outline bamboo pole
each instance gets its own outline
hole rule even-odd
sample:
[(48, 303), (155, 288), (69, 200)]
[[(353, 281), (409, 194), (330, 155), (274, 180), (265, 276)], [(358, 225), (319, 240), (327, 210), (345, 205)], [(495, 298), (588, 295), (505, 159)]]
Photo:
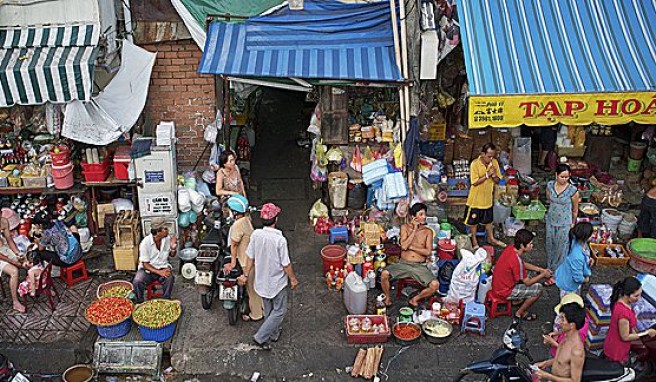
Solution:
[[(403, 73), (403, 65), (399, 39), (399, 32), (397, 22), (397, 16), (395, 0), (389, 0), (391, 16), (392, 29), (396, 62), (400, 73)], [(402, 85), (399, 89), (399, 113), (401, 138), (401, 142), (405, 142), (405, 132), (404, 125), (406, 118), (405, 111), (406, 109), (404, 104), (405, 100), (404, 92), (404, 88)]]

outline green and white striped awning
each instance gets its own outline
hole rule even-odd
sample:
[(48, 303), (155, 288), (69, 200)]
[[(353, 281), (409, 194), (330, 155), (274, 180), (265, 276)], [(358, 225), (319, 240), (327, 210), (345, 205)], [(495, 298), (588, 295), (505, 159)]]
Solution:
[(64, 103), (74, 100), (88, 101), (91, 97), (93, 82), (94, 63), (97, 54), (100, 31), (99, 26), (94, 24), (61, 26), (0, 29), (0, 107), (7, 107), (15, 104), (26, 105), (42, 104), (46, 102), (57, 103)]

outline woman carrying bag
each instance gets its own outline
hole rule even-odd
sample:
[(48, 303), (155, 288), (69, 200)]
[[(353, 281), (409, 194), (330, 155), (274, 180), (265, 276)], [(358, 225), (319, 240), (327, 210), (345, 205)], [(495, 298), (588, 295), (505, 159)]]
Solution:
[(557, 269), (555, 273), (556, 284), (560, 290), (561, 297), (569, 293), (581, 294), (581, 284), (589, 282), (591, 274), (590, 261), (590, 248), (588, 242), (593, 232), (593, 226), (587, 222), (576, 223), (569, 233), (570, 251), (562, 263)]

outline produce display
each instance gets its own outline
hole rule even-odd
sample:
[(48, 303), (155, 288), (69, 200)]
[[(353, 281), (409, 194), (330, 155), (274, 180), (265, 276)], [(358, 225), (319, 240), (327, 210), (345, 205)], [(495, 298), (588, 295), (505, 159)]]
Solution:
[(129, 296), (132, 291), (132, 289), (126, 286), (122, 285), (119, 285), (112, 287), (103, 291), (100, 295), (100, 298), (117, 297), (125, 297)]
[(176, 321), (181, 316), (181, 308), (180, 304), (174, 301), (155, 299), (140, 304), (135, 310), (133, 316), (134, 321), (139, 325), (147, 328), (156, 329), (169, 325)]
[(393, 329), (394, 335), (398, 338), (402, 340), (413, 340), (417, 338), (421, 335), (421, 330), (416, 324), (410, 323), (397, 323)]
[(349, 334), (371, 334), (388, 333), (387, 327), (385, 323), (375, 324), (372, 321), (369, 317), (350, 317), (348, 320), (348, 324)]
[(129, 317), (133, 309), (133, 304), (129, 299), (121, 297), (109, 297), (92, 302), (86, 310), (86, 318), (91, 324), (99, 326), (108, 326), (115, 325), (122, 322)]

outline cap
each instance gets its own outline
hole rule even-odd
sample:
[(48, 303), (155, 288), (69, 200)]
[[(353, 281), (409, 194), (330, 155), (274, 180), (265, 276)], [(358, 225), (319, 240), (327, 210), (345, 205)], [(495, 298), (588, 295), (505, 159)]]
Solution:
[(554, 307), (554, 310), (556, 314), (560, 314), (560, 308), (564, 305), (571, 303), (575, 303), (579, 305), (580, 307), (584, 308), (584, 302), (581, 296), (575, 293), (568, 293), (562, 297), (559, 304)]
[(160, 217), (155, 217), (157, 218), (152, 219), (150, 227), (151, 227), (151, 231), (152, 229), (156, 230), (159, 230), (164, 227), (165, 227), (166, 223), (166, 221), (165, 219)]
[(270, 220), (275, 218), (281, 211), (279, 207), (272, 203), (267, 203), (262, 206), (262, 207), (260, 215), (261, 218), (266, 220)]

